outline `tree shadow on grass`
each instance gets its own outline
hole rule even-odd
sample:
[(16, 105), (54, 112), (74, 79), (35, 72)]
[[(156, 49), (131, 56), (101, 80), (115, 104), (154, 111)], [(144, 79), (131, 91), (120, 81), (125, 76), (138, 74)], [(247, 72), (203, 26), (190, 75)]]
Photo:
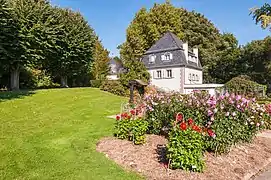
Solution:
[(0, 91), (0, 102), (1, 102), (14, 99), (23, 98), (26, 96), (30, 96), (36, 93), (33, 91), (26, 90), (22, 90), (20, 91)]

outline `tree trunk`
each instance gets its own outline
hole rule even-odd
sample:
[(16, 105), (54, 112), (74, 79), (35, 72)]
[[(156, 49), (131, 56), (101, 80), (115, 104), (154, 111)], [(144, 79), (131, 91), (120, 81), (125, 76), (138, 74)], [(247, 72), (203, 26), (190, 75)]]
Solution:
[(68, 88), (67, 77), (68, 76), (61, 76), (61, 87), (64, 88)]
[(10, 87), (12, 91), (20, 90), (19, 89), (19, 77), (20, 71), (19, 73), (19, 68), (16, 68), (12, 70), (11, 73), (11, 77), (10, 81), (11, 79), (10, 83), (11, 81)]

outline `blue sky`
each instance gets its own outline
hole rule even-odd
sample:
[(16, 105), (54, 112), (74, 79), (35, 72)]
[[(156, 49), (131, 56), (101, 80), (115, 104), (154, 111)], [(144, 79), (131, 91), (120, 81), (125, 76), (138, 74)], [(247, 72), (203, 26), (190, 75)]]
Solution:
[[(151, 8), (155, 2), (160, 3), (166, 2), (164, 0), (51, 0), (53, 5), (58, 5), (61, 7), (69, 7), (75, 10), (79, 10), (85, 17), (98, 35), (104, 45), (111, 53), (111, 55), (118, 55), (117, 46), (125, 41), (126, 33), (126, 29), (134, 17), (136, 12), (142, 7)], [(260, 26), (256, 26), (250, 15), (249, 17), (249, 9), (256, 6), (260, 6), (266, 2), (271, 3), (271, 0), (171, 0), (172, 4), (177, 7), (183, 7), (189, 10), (194, 10), (203, 14), (214, 23), (217, 28), (222, 32), (229, 32), (234, 34), (239, 41), (239, 44), (245, 44), (251, 40), (262, 39), (271, 33), (269, 30), (262, 30)]]

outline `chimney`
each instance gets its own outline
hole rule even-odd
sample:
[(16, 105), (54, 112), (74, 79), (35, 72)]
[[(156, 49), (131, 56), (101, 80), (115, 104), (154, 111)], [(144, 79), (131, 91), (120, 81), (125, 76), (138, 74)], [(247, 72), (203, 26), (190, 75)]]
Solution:
[(186, 59), (187, 63), (188, 61), (188, 42), (184, 42), (186, 43), (183, 43), (183, 48)]
[(196, 61), (198, 65), (198, 60), (199, 62), (198, 57), (198, 48), (193, 48), (193, 52), (196, 57)]

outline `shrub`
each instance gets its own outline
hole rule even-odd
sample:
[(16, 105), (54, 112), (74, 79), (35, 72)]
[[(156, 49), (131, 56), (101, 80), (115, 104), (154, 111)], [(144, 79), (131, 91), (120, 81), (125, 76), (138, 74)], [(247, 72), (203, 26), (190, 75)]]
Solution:
[(133, 141), (133, 143), (137, 145), (142, 144), (144, 144), (146, 140), (146, 134), (148, 127), (148, 122), (143, 119), (138, 117), (135, 109), (134, 109), (129, 113), (122, 113), (121, 115), (117, 115), (116, 117), (115, 130), (114, 135), (120, 139), (127, 139), (131, 141)]
[(239, 76), (232, 79), (225, 84), (225, 87), (229, 93), (233, 93), (252, 96), (254, 97), (257, 96), (263, 96), (267, 93), (266, 92), (267, 87), (264, 85), (262, 85), (250, 80), (248, 77), (244, 76)]
[(100, 88), (102, 84), (103, 81), (101, 80), (90, 80), (90, 86), (96, 88)]
[(127, 96), (128, 94), (127, 95), (128, 88), (124, 87), (119, 81), (115, 80), (107, 80), (103, 82), (100, 88), (101, 90), (105, 91), (121, 96)]
[(194, 124), (192, 119), (189, 119), (188, 122), (181, 121), (177, 123), (173, 129), (169, 134), (169, 142), (167, 145), (167, 158), (169, 161), (169, 167), (173, 169), (181, 169), (193, 171), (198, 172), (202, 172), (204, 167), (203, 152), (204, 143), (203, 142), (203, 136), (201, 132), (201, 128)]

